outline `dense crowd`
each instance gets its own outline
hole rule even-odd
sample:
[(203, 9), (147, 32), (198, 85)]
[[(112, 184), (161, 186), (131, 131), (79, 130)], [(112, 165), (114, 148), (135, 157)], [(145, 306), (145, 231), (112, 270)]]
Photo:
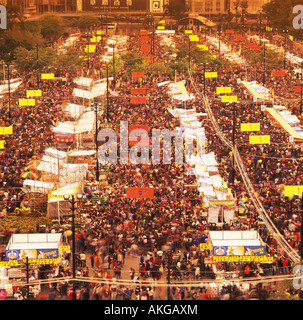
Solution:
[[(189, 185), (195, 185), (195, 177), (186, 175), (185, 165), (118, 165), (109, 167), (107, 177), (96, 192), (89, 187), (84, 190), (87, 195), (93, 194), (100, 199), (82, 203), (77, 213), (86, 218), (85, 227), (77, 229), (76, 240), (80, 275), (87, 276), (92, 273), (100, 278), (108, 279), (110, 284), (81, 283), (79, 299), (108, 299), (127, 300), (133, 298), (144, 300), (161, 296), (160, 286), (155, 287), (142, 285), (143, 280), (152, 279), (158, 284), (171, 267), (171, 280), (194, 280), (213, 279), (215, 275), (211, 266), (204, 261), (210, 254), (208, 249), (200, 250), (200, 243), (208, 242), (207, 221), (201, 214), (202, 200), (197, 189)], [(300, 203), (283, 197), (280, 186), (300, 182), (302, 149), (287, 144), (289, 138), (250, 98), (237, 83), (238, 78), (262, 81), (262, 74), (244, 68), (224, 65), (220, 67), (209, 65), (208, 70), (218, 70), (218, 79), (207, 81), (207, 91), (213, 112), (222, 131), (231, 140), (232, 135), (233, 113), (231, 106), (222, 104), (215, 93), (216, 86), (231, 86), (235, 95), (245, 103), (237, 105), (236, 142), (250, 178), (266, 210), (282, 234), (297, 251), (300, 247)], [(15, 208), (26, 204), (26, 195), (21, 191), (22, 183), (20, 176), (24, 167), (33, 156), (39, 157), (45, 148), (54, 144), (51, 128), (58, 121), (62, 120), (61, 103), (72, 94), (73, 82), (68, 78), (67, 82), (57, 81), (40, 83), (43, 97), (35, 108), (12, 108), (12, 119), (8, 119), (8, 109), (1, 108), (2, 125), (14, 124), (14, 135), (5, 138), (7, 147), (1, 152), (1, 173), (0, 186), (3, 190), (1, 208), (12, 212)], [(221, 272), (235, 272), (244, 277), (280, 274), (289, 272), (290, 261), (279, 251), (278, 244), (265, 227), (247, 196), (240, 173), (236, 171), (235, 184), (231, 180), (231, 153), (221, 142), (208, 121), (203, 121), (208, 141), (207, 152), (214, 151), (219, 165), (220, 175), (228, 182), (236, 197), (237, 207), (243, 209), (236, 215), (247, 219), (237, 219), (230, 224), (222, 225), (225, 230), (257, 229), (267, 246), (267, 253), (276, 257), (273, 265), (254, 263), (245, 264), (229, 263), (219, 263), (217, 267)], [(172, 79), (167, 75), (146, 75), (140, 84), (127, 76), (119, 80), (119, 86), (115, 88), (119, 95), (110, 99), (108, 118), (110, 125), (118, 132), (119, 121), (127, 121), (131, 124), (146, 124), (151, 129), (175, 128), (179, 123), (168, 111), (172, 104), (165, 87), (157, 87), (158, 82)], [(249, 146), (248, 135), (240, 132), (240, 122), (261, 122), (261, 134), (271, 134), (270, 146)], [(171, 292), (175, 299), (211, 299), (216, 296), (204, 287), (188, 289), (177, 286)], [(292, 66), (287, 63), (288, 75), (277, 82), (267, 74), (268, 82), (280, 99), (294, 97), (282, 89), (297, 81), (291, 77)], [(155, 192), (154, 199), (130, 199), (126, 197), (126, 187), (154, 186)], [(130, 105), (130, 88), (141, 85), (147, 88), (147, 103), (143, 105)], [(237, 287), (226, 286), (218, 295), (223, 299), (228, 294), (230, 298), (243, 297), (243, 292)], [(35, 88), (35, 83), (23, 76), (23, 83), (17, 91), (19, 97), (24, 97), (26, 89)], [(130, 255), (138, 257), (138, 264), (129, 270), (124, 269), (125, 259)], [(196, 108), (198, 112), (205, 112), (201, 98), (197, 97), (186, 106)], [(120, 286), (109, 281), (113, 278), (134, 280), (134, 286)], [(100, 66), (98, 56), (102, 53), (98, 51), (88, 61), (92, 71)], [(62, 297), (68, 296), (65, 282), (57, 287)], [(139, 41), (135, 38), (130, 40), (129, 48), (138, 50)], [(163, 53), (165, 49), (156, 42), (157, 56), (166, 57)], [(195, 82), (203, 93), (203, 82), (199, 76), (194, 76)], [(240, 43), (230, 42), (232, 50), (240, 50)], [(57, 276), (69, 275), (71, 270), (63, 268)], [(83, 50), (86, 41), (78, 42), (79, 50)], [(175, 41), (183, 42), (183, 37), (177, 37)], [(231, 41), (226, 35), (221, 41)], [(85, 265), (89, 261), (90, 271)], [(87, 74), (85, 65), (82, 72)], [(66, 234), (66, 229), (58, 229)], [(211, 48), (214, 54), (219, 52)]]

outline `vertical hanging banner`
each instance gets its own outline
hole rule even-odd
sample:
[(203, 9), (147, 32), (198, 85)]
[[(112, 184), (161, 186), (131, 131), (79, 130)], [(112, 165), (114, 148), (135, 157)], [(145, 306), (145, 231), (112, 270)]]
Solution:
[[(149, 126), (147, 125), (129, 125), (129, 134), (131, 134), (131, 132), (135, 131), (139, 133), (142, 132), (142, 136), (143, 135), (149, 131)], [(141, 137), (137, 136), (136, 138), (129, 138), (129, 145), (134, 145), (140, 142), (141, 142), (141, 145), (148, 146), (149, 146), (150, 139), (149, 138)]]
[(0, 140), (0, 149), (4, 149), (4, 143), (5, 141), (4, 140)]

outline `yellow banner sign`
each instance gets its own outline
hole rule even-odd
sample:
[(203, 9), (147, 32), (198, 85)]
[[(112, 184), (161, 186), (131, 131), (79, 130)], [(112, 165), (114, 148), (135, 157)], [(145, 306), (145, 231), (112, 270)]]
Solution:
[(192, 34), (194, 32), (191, 30), (185, 30), (185, 34)]
[(255, 261), (265, 263), (271, 263), (275, 260), (274, 259), (273, 257), (263, 256), (213, 256), (213, 260), (217, 262), (221, 262), (225, 261), (228, 262), (232, 262)]
[(166, 28), (163, 26), (157, 26), (157, 29), (160, 30), (164, 30)]
[(268, 135), (252, 135), (250, 136), (249, 137), (249, 143), (252, 144), (270, 144), (270, 136)]
[(198, 44), (197, 47), (203, 51), (208, 51), (208, 47), (207, 46), (202, 44)]
[(196, 35), (189, 35), (189, 40), (192, 41), (199, 41), (199, 37)]
[(41, 74), (41, 79), (54, 79), (54, 74), (53, 73), (50, 73), (46, 74)]
[(104, 35), (105, 34), (104, 30), (97, 30), (96, 33), (98, 35)]
[(161, 24), (165, 24), (165, 21), (163, 20), (161, 20), (157, 23)]
[(291, 197), (295, 194), (296, 194), (301, 197), (303, 192), (303, 185), (291, 185), (287, 186), (284, 186), (284, 196), (287, 197)]
[(200, 243), (200, 249), (209, 249), (210, 247), (209, 243)]
[(96, 46), (97, 45), (86, 45), (85, 52), (87, 52), (91, 53), (95, 52)]
[(241, 123), (241, 131), (260, 131), (260, 123)]
[(35, 106), (35, 99), (19, 99), (19, 105), (22, 106)]
[(101, 36), (94, 36), (89, 40), (92, 42), (100, 42), (102, 38)]
[(231, 93), (231, 87), (217, 87), (216, 89), (216, 93)]
[(0, 127), (0, 135), (9, 135), (13, 134), (13, 127)]
[(205, 72), (205, 78), (217, 78), (217, 72)]
[(5, 141), (4, 140), (0, 140), (0, 149), (4, 149), (4, 143)]
[[(53, 264), (57, 264), (59, 263), (59, 259), (57, 258), (55, 259), (28, 259), (28, 263), (31, 265), (40, 265)], [(11, 261), (0, 261), (0, 266), (7, 267), (17, 266), (21, 266), (25, 264), (25, 261), (13, 260), (9, 260)]]
[(221, 102), (237, 102), (237, 96), (222, 96), (221, 98)]
[(27, 97), (40, 97), (42, 95), (41, 90), (27, 90), (26, 93)]

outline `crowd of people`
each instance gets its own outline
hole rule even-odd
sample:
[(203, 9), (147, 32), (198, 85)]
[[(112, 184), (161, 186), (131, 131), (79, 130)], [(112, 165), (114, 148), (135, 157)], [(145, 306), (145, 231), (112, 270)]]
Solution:
[[(126, 300), (132, 299), (149, 300), (163, 296), (165, 291), (159, 284), (166, 276), (170, 267), (172, 281), (214, 279), (215, 274), (211, 265), (204, 262), (210, 255), (209, 249), (200, 250), (200, 243), (207, 243), (209, 226), (205, 217), (200, 214), (203, 210), (201, 196), (195, 186), (195, 177), (186, 174), (186, 165), (171, 164), (162, 165), (108, 165), (106, 178), (95, 191), (89, 187), (85, 187), (85, 194), (97, 196), (99, 200), (90, 200), (81, 204), (78, 213), (85, 218), (85, 225), (76, 231), (76, 250), (79, 255), (79, 272), (82, 277), (93, 275), (109, 281), (106, 283), (82, 282), (79, 288), (79, 299)], [(232, 139), (233, 108), (220, 102), (215, 92), (217, 86), (229, 86), (243, 103), (237, 104), (236, 142), (249, 176), (266, 210), (284, 237), (295, 250), (300, 250), (300, 202), (284, 198), (281, 186), (295, 183), (300, 184), (302, 149), (288, 143), (288, 137), (248, 95), (237, 83), (238, 78), (262, 81), (262, 74), (252, 72), (248, 69), (232, 65), (215, 66), (209, 65), (208, 70), (218, 70), (218, 79), (207, 81), (207, 90), (212, 110), (221, 129), (228, 139)], [(29, 160), (42, 154), (45, 148), (54, 144), (51, 127), (62, 120), (61, 104), (71, 95), (74, 84), (70, 76), (66, 81), (44, 81), (40, 86), (43, 98), (37, 100), (38, 106), (18, 108), (15, 99), (12, 103), (11, 119), (6, 108), (0, 109), (2, 125), (14, 124), (14, 134), (5, 138), (5, 148), (1, 153), (1, 173), (0, 186), (2, 193), (1, 209), (12, 213), (16, 207), (27, 206), (27, 197), (21, 189), (22, 185), (21, 173)], [(222, 227), (226, 230), (257, 230), (267, 246), (267, 253), (276, 257), (273, 265), (257, 263), (217, 263), (217, 269), (222, 273), (236, 273), (242, 277), (283, 274), (289, 273), (291, 263), (279, 249), (278, 243), (265, 227), (248, 197), (240, 174), (237, 170), (234, 184), (231, 178), (231, 154), (216, 134), (208, 121), (203, 121), (207, 136), (207, 152), (214, 151), (219, 165), (220, 174), (228, 183), (236, 197), (237, 219)], [(130, 77), (121, 78), (116, 89), (118, 96), (111, 96), (106, 120), (117, 133), (120, 121), (126, 121), (130, 124), (147, 124), (150, 129), (174, 129), (179, 123), (168, 111), (172, 106), (166, 87), (157, 87), (158, 82), (172, 80), (169, 75), (150, 75), (146, 73), (142, 81), (138, 82)], [(216, 295), (202, 286), (189, 289), (177, 286), (170, 292), (175, 299), (244, 298), (243, 292), (237, 287), (223, 287), (221, 292)], [(293, 65), (287, 63), (286, 78), (270, 79), (270, 69), (266, 73), (267, 82), (281, 101), (298, 96), (281, 89), (297, 85), (298, 80), (292, 78)], [(247, 133), (240, 132), (240, 122), (261, 122), (261, 134), (271, 134), (271, 145), (249, 146)], [(150, 186), (155, 188), (154, 199), (129, 199), (126, 195), (126, 187)], [(145, 86), (147, 93), (147, 103), (143, 105), (130, 105), (131, 87)], [(29, 77), (21, 74), (23, 83), (16, 92), (16, 96), (24, 98), (26, 90), (37, 86)], [(194, 108), (199, 112), (205, 112), (201, 97), (197, 94), (195, 99), (187, 104), (187, 109)], [(169, 57), (156, 38), (156, 56), (165, 62)], [(103, 51), (97, 50), (96, 54), (91, 57), (89, 63), (91, 70), (100, 67), (98, 58)], [(231, 45), (232, 50), (238, 51), (241, 45), (225, 35), (221, 40)], [(128, 279), (134, 282), (132, 286), (118, 286), (112, 279)], [(125, 262), (130, 256), (137, 257), (137, 264), (126, 270)], [(129, 48), (139, 51), (138, 37), (129, 40)], [(204, 84), (200, 76), (194, 76), (195, 83), (202, 93)], [(62, 298), (68, 296), (65, 283), (58, 286)], [(298, 110), (300, 104), (285, 101), (285, 106)], [(80, 41), (77, 45), (80, 51), (85, 47), (85, 41)], [(178, 35), (175, 40), (180, 43), (186, 40)], [(209, 46), (213, 54), (218, 54), (217, 50)], [(63, 275), (71, 275), (68, 267)], [(82, 72), (87, 75), (87, 64)], [(149, 280), (153, 280), (154, 286), (149, 285)], [(58, 230), (66, 232), (60, 225)], [(69, 234), (67, 241), (72, 240)]]

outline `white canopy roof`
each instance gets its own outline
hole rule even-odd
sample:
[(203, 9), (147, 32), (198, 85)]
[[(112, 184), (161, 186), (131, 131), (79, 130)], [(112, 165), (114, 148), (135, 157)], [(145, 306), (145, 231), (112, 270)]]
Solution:
[(12, 235), (7, 246), (6, 250), (41, 249), (58, 249), (61, 241), (61, 237), (62, 237), (61, 233), (33, 233), (31, 234), (12, 234)]

